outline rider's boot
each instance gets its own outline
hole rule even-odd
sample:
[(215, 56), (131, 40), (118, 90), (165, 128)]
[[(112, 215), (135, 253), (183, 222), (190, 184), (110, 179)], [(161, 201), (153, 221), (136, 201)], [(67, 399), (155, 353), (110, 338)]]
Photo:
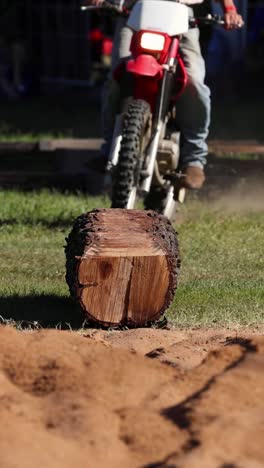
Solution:
[(181, 186), (188, 189), (200, 189), (202, 186), (205, 180), (205, 176), (203, 168), (196, 166), (189, 165), (184, 168), (182, 172), (181, 181)]

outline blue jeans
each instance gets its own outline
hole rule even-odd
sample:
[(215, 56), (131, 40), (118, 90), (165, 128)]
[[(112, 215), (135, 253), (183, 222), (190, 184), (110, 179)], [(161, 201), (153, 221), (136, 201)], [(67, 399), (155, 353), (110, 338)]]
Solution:
[(209, 88), (204, 84), (205, 74), (205, 64), (201, 54), (199, 39), (199, 30), (196, 28), (188, 31), (182, 38), (180, 45), (180, 50), (186, 69), (188, 76), (188, 80), (187, 85), (183, 93), (176, 103), (176, 109), (177, 121), (181, 132), (182, 144), (180, 162), (182, 167), (189, 165), (203, 167), (206, 163), (206, 158), (208, 150), (206, 141), (209, 131), (211, 107), (210, 92)]
[[(188, 83), (183, 93), (176, 103), (177, 124), (181, 132), (181, 146), (180, 167), (183, 168), (188, 165), (197, 166), (202, 168), (206, 163), (206, 158), (208, 150), (206, 140), (209, 131), (210, 119), (210, 89), (204, 84), (205, 74), (205, 65), (201, 53), (199, 42), (199, 29), (190, 29), (187, 33), (183, 35), (180, 44), (180, 50), (186, 69), (188, 76)], [(114, 41), (114, 45), (112, 57), (112, 68), (109, 80), (105, 84), (103, 92), (102, 114), (103, 120), (103, 131), (106, 142), (111, 141), (115, 116), (120, 98), (119, 91), (119, 86), (112, 77), (112, 73), (120, 61), (126, 60), (130, 55), (129, 49), (132, 35), (132, 30), (125, 26), (126, 20), (120, 17), (117, 22)]]

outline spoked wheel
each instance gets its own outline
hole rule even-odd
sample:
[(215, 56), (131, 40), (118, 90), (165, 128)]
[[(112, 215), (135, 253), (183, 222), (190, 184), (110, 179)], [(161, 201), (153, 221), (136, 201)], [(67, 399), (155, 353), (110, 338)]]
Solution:
[(162, 186), (152, 186), (150, 191), (145, 200), (145, 209), (151, 209), (155, 211), (168, 217), (171, 222), (175, 221), (178, 202), (174, 198), (174, 187), (169, 183)]
[(120, 208), (133, 209), (135, 205), (137, 196), (140, 176), (140, 171), (142, 167), (144, 155), (144, 151), (148, 142), (151, 128), (151, 113), (149, 104), (142, 100), (133, 100), (129, 105), (124, 118), (121, 144), (118, 162), (115, 172), (112, 193), (112, 208)]

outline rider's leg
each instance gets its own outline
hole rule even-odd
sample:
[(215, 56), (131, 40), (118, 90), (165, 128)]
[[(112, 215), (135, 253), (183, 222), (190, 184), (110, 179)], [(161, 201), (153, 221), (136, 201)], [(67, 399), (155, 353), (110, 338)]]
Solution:
[(115, 30), (114, 45), (112, 55), (112, 61), (111, 70), (108, 78), (103, 87), (102, 100), (102, 119), (103, 135), (105, 142), (102, 148), (103, 153), (108, 153), (114, 128), (116, 114), (118, 113), (120, 104), (120, 88), (118, 83), (113, 76), (114, 71), (119, 63), (130, 56), (130, 44), (132, 35), (132, 31), (126, 25), (126, 18), (120, 18), (117, 21)]
[(186, 175), (185, 181), (187, 186), (191, 188), (199, 188), (202, 184), (204, 180), (203, 168), (206, 163), (207, 149), (206, 139), (208, 135), (210, 122), (210, 89), (204, 84), (205, 74), (205, 65), (201, 53), (199, 42), (199, 29), (191, 29), (188, 33), (183, 36), (180, 45), (181, 52), (185, 65), (188, 76), (188, 84), (182, 95), (177, 102), (177, 120), (181, 133), (182, 143), (180, 164)]

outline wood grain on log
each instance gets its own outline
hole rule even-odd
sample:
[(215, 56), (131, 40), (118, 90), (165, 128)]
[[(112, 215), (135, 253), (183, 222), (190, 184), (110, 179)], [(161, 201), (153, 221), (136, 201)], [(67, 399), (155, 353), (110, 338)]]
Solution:
[(168, 219), (151, 211), (107, 209), (93, 211), (78, 217), (67, 240), (66, 251), (66, 278), (71, 294), (79, 303), (89, 318), (104, 325), (141, 325), (159, 318), (166, 309), (173, 298), (177, 283), (177, 277), (179, 265), (177, 236)]

